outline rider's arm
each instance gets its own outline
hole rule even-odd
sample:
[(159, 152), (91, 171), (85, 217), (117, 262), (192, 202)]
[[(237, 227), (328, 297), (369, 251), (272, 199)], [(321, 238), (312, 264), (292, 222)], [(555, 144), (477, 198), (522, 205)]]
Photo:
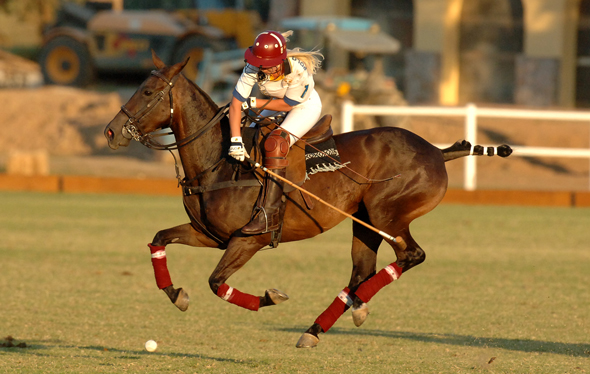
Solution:
[[(230, 125), (231, 137), (241, 137), (241, 118), (242, 102), (234, 96), (232, 99), (229, 109), (229, 119)], [(262, 108), (274, 111), (285, 112), (289, 111), (294, 107), (286, 103), (284, 99), (273, 98), (271, 99), (256, 99), (256, 104), (257, 108)]]
[(235, 97), (233, 97), (229, 108), (229, 121), (230, 125), (231, 137), (241, 137), (241, 107), (242, 103)]
[(257, 108), (262, 108), (266, 110), (269, 110), (283, 112), (287, 112), (293, 109), (293, 106), (287, 103), (284, 99), (273, 98), (271, 99), (256, 99), (256, 104)]
[(252, 88), (256, 82), (256, 77), (252, 74), (248, 73), (248, 64), (244, 69), (240, 77), (237, 82), (232, 94), (232, 98), (229, 109), (229, 117), (231, 137), (241, 137), (241, 119), (242, 103), (247, 100), (252, 91)]

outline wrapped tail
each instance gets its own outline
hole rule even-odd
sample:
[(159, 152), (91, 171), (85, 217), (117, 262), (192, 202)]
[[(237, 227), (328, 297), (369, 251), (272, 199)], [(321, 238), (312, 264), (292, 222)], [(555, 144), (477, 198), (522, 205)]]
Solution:
[(511, 147), (505, 144), (497, 147), (486, 147), (478, 145), (472, 146), (471, 143), (465, 140), (455, 142), (452, 146), (441, 150), (443, 154), (445, 162), (471, 155), (483, 155), (492, 156), (497, 155), (504, 158), (509, 156), (513, 151)]

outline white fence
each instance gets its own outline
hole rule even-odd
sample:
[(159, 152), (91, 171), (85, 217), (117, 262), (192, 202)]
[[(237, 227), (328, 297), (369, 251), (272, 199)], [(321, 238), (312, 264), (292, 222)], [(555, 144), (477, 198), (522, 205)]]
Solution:
[[(407, 107), (391, 106), (355, 105), (349, 101), (345, 101), (342, 107), (341, 132), (348, 132), (353, 130), (354, 114), (377, 115), (381, 116), (388, 115), (446, 116), (465, 116), (465, 138), (473, 145), (477, 144), (477, 117), (534, 119), (587, 122), (590, 127), (590, 112), (530, 110), (490, 108), (480, 108), (473, 104), (469, 104), (464, 107), (451, 107), (417, 106)], [(540, 156), (586, 158), (590, 159), (590, 148), (568, 148), (517, 146), (509, 145), (514, 149), (513, 156)], [(464, 189), (469, 190), (475, 190), (477, 173), (476, 158), (472, 157), (465, 158)], [(450, 145), (436, 145), (440, 147), (446, 147)]]

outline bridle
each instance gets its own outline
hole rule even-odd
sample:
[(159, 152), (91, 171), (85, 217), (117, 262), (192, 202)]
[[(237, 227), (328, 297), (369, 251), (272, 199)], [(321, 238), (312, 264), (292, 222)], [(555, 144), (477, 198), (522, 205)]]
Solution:
[(128, 118), (127, 122), (123, 125), (123, 136), (128, 139), (133, 139), (143, 144), (149, 148), (151, 144), (148, 134), (143, 134), (136, 124), (140, 123), (142, 119), (155, 109), (159, 103), (163, 101), (166, 95), (168, 93), (170, 105), (170, 118), (168, 127), (172, 126), (173, 118), (173, 98), (172, 89), (178, 78), (178, 74), (170, 80), (158, 71), (152, 71), (151, 74), (162, 80), (167, 84), (165, 88), (156, 93), (153, 99), (144, 107), (133, 115), (124, 105), (121, 106), (121, 110)]
[(156, 131), (144, 134), (137, 125), (165, 99), (167, 94), (169, 98), (170, 108), (170, 115), (169, 122), (167, 127), (171, 128), (173, 121), (174, 109), (172, 88), (173, 89), (179, 75), (174, 76), (171, 80), (158, 71), (155, 70), (150, 73), (163, 81), (167, 84), (163, 89), (156, 93), (153, 99), (144, 107), (134, 114), (129, 111), (123, 104), (120, 109), (128, 118), (122, 129), (122, 133), (125, 138), (135, 140), (147, 147), (159, 150), (174, 150), (185, 146), (201, 136), (213, 127), (228, 111), (229, 104), (219, 109), (212, 119), (198, 132), (178, 141), (168, 144), (161, 144), (154, 139), (157, 137), (161, 137), (173, 134), (172, 132), (153, 134)]

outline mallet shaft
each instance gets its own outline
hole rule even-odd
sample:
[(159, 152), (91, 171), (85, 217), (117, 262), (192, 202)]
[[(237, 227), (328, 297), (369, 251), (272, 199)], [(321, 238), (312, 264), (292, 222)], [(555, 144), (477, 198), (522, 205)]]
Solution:
[(325, 205), (349, 218), (356, 222), (377, 233), (383, 237), (397, 244), (405, 249), (405, 243), (401, 237), (395, 238), (388, 234), (345, 212), (325, 201), (319, 197), (312, 193), (298, 186), (287, 179), (275, 173), (263, 166), (259, 163), (247, 158), (250, 163), (256, 167), (261, 169), (272, 176), (284, 182), (306, 194), (320, 202)]

